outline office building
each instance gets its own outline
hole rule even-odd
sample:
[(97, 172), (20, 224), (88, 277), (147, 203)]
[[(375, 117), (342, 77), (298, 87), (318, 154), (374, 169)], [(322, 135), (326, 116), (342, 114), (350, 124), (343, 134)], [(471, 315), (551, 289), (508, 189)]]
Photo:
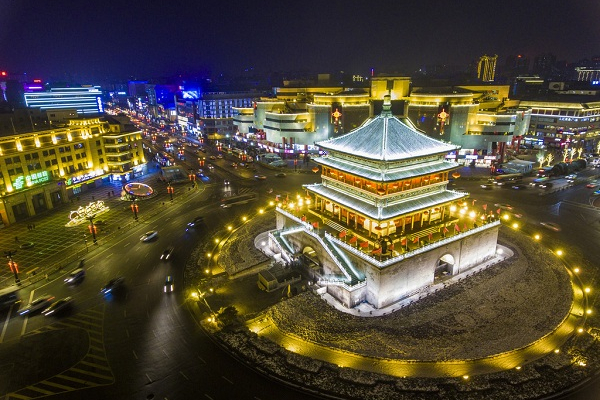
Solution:
[(493, 82), (495, 78), (495, 73), (497, 60), (498, 56), (496, 55), (492, 56), (484, 55), (480, 57), (477, 68), (477, 78), (483, 82)]

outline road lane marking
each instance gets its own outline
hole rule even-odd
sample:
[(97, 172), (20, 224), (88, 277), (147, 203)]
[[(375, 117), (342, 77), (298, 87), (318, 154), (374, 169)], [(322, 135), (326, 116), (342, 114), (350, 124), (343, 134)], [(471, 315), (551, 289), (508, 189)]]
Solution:
[(233, 382), (224, 376), (221, 377), (228, 382), (233, 385)]
[(182, 376), (187, 380), (189, 380), (189, 378), (181, 371), (179, 371)]
[(7, 329), (10, 318), (10, 317), (12, 314), (12, 310), (14, 305), (11, 305), (5, 321), (3, 325), (2, 332), (0, 336), (0, 343), (2, 343)]
[(200, 361), (202, 361), (203, 364), (206, 364), (205, 360), (203, 360), (203, 357), (202, 359), (199, 355), (197, 356)]
[(169, 356), (164, 349), (162, 351), (165, 355), (167, 358), (171, 358)]
[(205, 395), (204, 393), (205, 397), (211, 400), (214, 400), (212, 397), (205, 393)]
[(133, 354), (136, 360), (138, 359), (138, 357), (135, 351), (136, 350), (133, 350)]
[(23, 324), (21, 331), (21, 336), (22, 336), (26, 333), (26, 329), (29, 317), (27, 314), (24, 319)]
[(152, 379), (151, 379), (147, 373), (145, 374), (149, 382), (149, 383), (153, 383)]
[(53, 382), (46, 380), (45, 381), (41, 381), (40, 383), (45, 385), (55, 387), (66, 391), (70, 391), (77, 390), (76, 388), (63, 385)]

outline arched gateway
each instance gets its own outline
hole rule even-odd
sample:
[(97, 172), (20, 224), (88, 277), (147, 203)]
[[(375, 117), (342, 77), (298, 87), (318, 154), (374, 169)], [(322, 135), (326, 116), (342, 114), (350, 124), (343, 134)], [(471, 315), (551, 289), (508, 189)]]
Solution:
[(392, 116), (390, 98), (386, 96), (382, 113), (347, 134), (317, 143), (326, 155), (313, 159), (321, 168), (321, 183), (304, 185), (305, 195), (278, 205), (276, 209), (276, 231), (269, 234), (269, 246), (274, 253), (280, 253), (289, 258), (305, 257), (307, 247), (314, 253), (310, 258), (318, 260), (317, 284), (325, 287), (328, 293), (349, 308), (366, 301), (376, 308), (388, 306), (432, 284), (436, 277), (460, 274), (493, 258), (496, 250), (499, 222), (495, 215), (467, 200), (468, 193), (447, 189), (449, 177), (459, 164), (446, 159), (446, 154), (459, 150), (458, 146), (431, 138), (417, 131), (409, 121)]

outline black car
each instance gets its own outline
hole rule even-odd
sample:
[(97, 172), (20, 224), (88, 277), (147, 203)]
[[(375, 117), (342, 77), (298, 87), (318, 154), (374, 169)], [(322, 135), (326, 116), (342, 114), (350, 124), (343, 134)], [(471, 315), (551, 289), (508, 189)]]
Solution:
[(170, 259), (174, 250), (174, 248), (175, 247), (171, 246), (166, 249), (165, 249), (161, 255), (160, 259), (165, 261)]
[(77, 268), (69, 273), (69, 274), (64, 280), (65, 283), (74, 285), (80, 282), (84, 279), (85, 275), (85, 270), (81, 268)]
[(115, 291), (115, 290), (119, 288), (123, 285), (124, 281), (124, 277), (117, 277), (112, 279), (102, 288), (101, 289), (101, 293), (105, 294), (105, 295)]

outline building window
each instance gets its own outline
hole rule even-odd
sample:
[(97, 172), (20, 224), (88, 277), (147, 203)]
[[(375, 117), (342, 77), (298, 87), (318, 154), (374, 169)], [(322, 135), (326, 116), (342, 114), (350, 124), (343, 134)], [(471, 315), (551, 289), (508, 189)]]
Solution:
[(45, 164), (46, 168), (50, 167), (51, 163), (48, 159), (46, 162), (45, 160)]
[(98, 154), (98, 155), (102, 155), (102, 150), (100, 149), (97, 150)]

